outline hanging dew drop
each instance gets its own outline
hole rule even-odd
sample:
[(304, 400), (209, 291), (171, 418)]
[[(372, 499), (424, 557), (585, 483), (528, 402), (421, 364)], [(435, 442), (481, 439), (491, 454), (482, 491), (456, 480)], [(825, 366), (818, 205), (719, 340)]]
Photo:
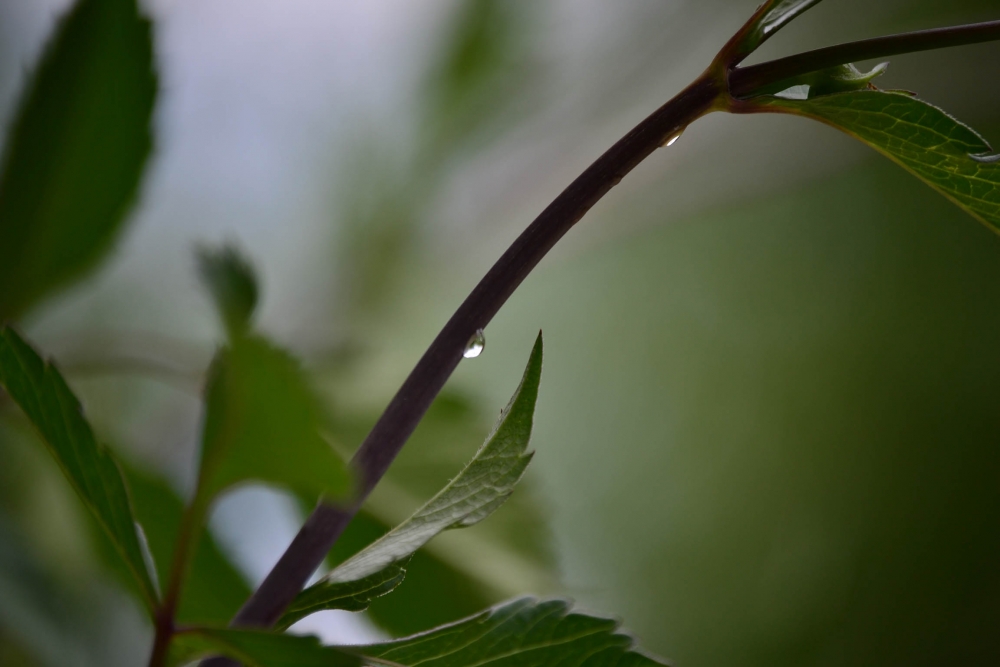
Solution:
[(670, 135), (665, 139), (661, 145), (661, 147), (669, 147), (675, 144), (682, 135), (684, 131), (683, 128)]
[(481, 354), (485, 347), (486, 342), (484, 333), (482, 329), (478, 329), (468, 341), (463, 352), (463, 357), (468, 358), (476, 358)]

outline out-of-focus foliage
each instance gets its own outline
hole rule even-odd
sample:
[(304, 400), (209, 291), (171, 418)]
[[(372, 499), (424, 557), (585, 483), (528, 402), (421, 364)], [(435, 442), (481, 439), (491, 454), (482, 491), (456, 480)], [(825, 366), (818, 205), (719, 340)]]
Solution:
[(360, 667), (362, 661), (352, 652), (321, 645), (315, 637), (305, 637), (248, 629), (198, 628), (179, 635), (173, 643), (169, 665), (185, 665), (196, 659), (219, 654), (238, 660), (247, 667)]
[(157, 87), (149, 22), (139, 14), (135, 0), (80, 0), (63, 19), (25, 95), (7, 141), (0, 173), (0, 321), (20, 315), (30, 306), (93, 266), (110, 248), (130, 210), (151, 145), (150, 123)]
[(258, 283), (252, 267), (233, 247), (227, 246), (217, 251), (207, 248), (200, 248), (197, 254), (199, 275), (212, 297), (230, 338), (243, 334), (249, 326), (258, 301)]

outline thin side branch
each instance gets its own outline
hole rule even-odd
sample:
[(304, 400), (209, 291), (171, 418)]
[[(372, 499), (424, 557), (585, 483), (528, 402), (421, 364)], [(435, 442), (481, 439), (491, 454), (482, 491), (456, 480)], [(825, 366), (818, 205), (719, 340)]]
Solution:
[(819, 49), (756, 65), (734, 69), (730, 74), (730, 92), (735, 97), (746, 97), (763, 86), (812, 72), (850, 63), (916, 52), (995, 41), (1000, 40), (1000, 20), (982, 23), (913, 32), (852, 42)]

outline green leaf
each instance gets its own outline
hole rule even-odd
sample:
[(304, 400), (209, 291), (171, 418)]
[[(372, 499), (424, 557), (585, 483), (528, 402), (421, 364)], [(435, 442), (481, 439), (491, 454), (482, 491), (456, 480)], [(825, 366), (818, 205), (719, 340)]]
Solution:
[(277, 629), (285, 629), (297, 621), (318, 611), (331, 610), (343, 610), (357, 612), (366, 610), (374, 599), (392, 592), (404, 579), (406, 572), (406, 561), (394, 563), (371, 575), (355, 581), (337, 582), (323, 580), (303, 591), (297, 596), (276, 625)]
[[(184, 585), (176, 620), (183, 625), (224, 623), (230, 620), (252, 591), (241, 575), (222, 553), (209, 532), (203, 529), (197, 543), (189, 572)], [(136, 515), (143, 527), (157, 570), (159, 582), (169, 581), (169, 573), (184, 511), (183, 502), (169, 485), (156, 476), (125, 466), (125, 472)]]
[(353, 667), (363, 664), (357, 655), (342, 648), (323, 647), (314, 636), (300, 636), (250, 629), (221, 629), (197, 628), (176, 634), (172, 644), (169, 662), (172, 666), (182, 664), (201, 658), (221, 654), (239, 661), (246, 667)]
[(150, 23), (139, 15), (135, 0), (81, 0), (60, 24), (24, 96), (12, 128), (0, 170), (0, 321), (20, 315), (37, 301), (89, 269), (109, 250), (134, 199), (151, 145), (150, 121), (157, 89)]
[(356, 647), (363, 655), (385, 660), (397, 665), (432, 667), (467, 667), (473, 665), (508, 665), (522, 667), (558, 665), (562, 667), (629, 667), (667, 665), (664, 661), (639, 651), (632, 637), (618, 632), (620, 621), (571, 611), (569, 602), (562, 600), (539, 601), (532, 598), (522, 598), (504, 604), (465, 620), (408, 638), (379, 645)]
[(243, 334), (248, 328), (258, 300), (258, 283), (251, 264), (233, 246), (226, 246), (219, 250), (200, 248), (196, 255), (200, 277), (214, 299), (217, 309), (230, 337)]
[(874, 90), (862, 90), (818, 97), (805, 100), (789, 100), (777, 98), (762, 98), (754, 101), (758, 110), (788, 113), (812, 118), (832, 126), (860, 140), (894, 161), (925, 182), (994, 231), (1000, 232), (1000, 163), (990, 161), (985, 155), (992, 152), (990, 145), (974, 130), (958, 121), (940, 109), (906, 93)]
[(45, 362), (8, 326), (0, 327), (0, 384), (25, 413), (83, 501), (107, 535), (137, 583), (147, 607), (151, 612), (156, 605), (157, 594), (146, 565), (128, 492), (119, 467), (109, 452), (95, 440), (92, 430), (82, 414), (82, 407), (54, 366)]
[(512, 493), (534, 454), (526, 452), (530, 438), (541, 373), (543, 350), (542, 335), (538, 335), (521, 382), (485, 443), (464, 469), (435, 496), (405, 521), (336, 568), (319, 582), (302, 592), (293, 602), (288, 616), (281, 621), (286, 625), (313, 612), (324, 609), (324, 598), (329, 597), (332, 603), (339, 603), (340, 584), (363, 581), (407, 559), (436, 535), (447, 529), (471, 526), (485, 518), (503, 504)]
[(822, 0), (768, 0), (759, 7), (753, 16), (733, 39), (724, 51), (729, 57), (733, 64), (740, 62), (753, 52), (778, 31), (801, 14), (819, 3)]
[(350, 488), (350, 478), (345, 464), (321, 435), (322, 417), (319, 404), (300, 365), (292, 356), (258, 336), (239, 336), (218, 354), (210, 371), (198, 493), (201, 502), (206, 502), (225, 489), (245, 481), (272, 483), (318, 498), (323, 495), (335, 498), (345, 495)]
[(871, 88), (871, 82), (876, 78), (882, 75), (888, 68), (888, 63), (880, 63), (867, 73), (859, 71), (853, 64), (847, 64), (798, 76), (771, 84), (754, 91), (754, 95), (767, 95), (778, 94), (790, 88), (797, 86), (809, 86), (807, 98), (812, 98), (825, 95)]

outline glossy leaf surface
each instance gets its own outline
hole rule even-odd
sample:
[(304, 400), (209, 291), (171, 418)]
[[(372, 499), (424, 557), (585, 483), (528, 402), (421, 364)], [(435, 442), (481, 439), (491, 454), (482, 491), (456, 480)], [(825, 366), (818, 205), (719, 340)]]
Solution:
[(430, 667), (467, 667), (473, 665), (484, 665), (528, 667), (558, 665), (565, 667), (635, 667), (668, 664), (638, 650), (632, 637), (618, 632), (620, 621), (574, 612), (566, 600), (538, 600), (531, 598), (521, 598), (504, 604), (465, 620), (425, 633), (386, 644), (357, 647), (365, 655), (386, 660), (393, 664)]
[(139, 14), (135, 0), (80, 0), (60, 24), (22, 100), (7, 142), (0, 173), (0, 320), (16, 316), (93, 265), (109, 249), (123, 223), (134, 198), (152, 144), (150, 122), (157, 90), (150, 23)]
[(317, 400), (301, 367), (292, 356), (258, 336), (237, 336), (231, 345), (220, 352), (213, 364), (208, 385), (199, 492), (200, 498), (209, 499), (233, 485), (247, 481), (270, 483), (296, 490), (315, 498), (325, 495), (338, 498), (349, 490), (350, 480), (345, 463), (321, 436), (322, 416)]
[(776, 111), (804, 116), (826, 123), (860, 140), (899, 164), (995, 231), (1000, 231), (1000, 164), (981, 157), (992, 152), (990, 145), (977, 132), (940, 109), (906, 93), (871, 90), (862, 90), (799, 100), (767, 98), (758, 102), (761, 110)]
[(137, 583), (148, 608), (153, 609), (157, 595), (146, 565), (136, 528), (136, 520), (124, 479), (117, 463), (107, 449), (98, 443), (82, 412), (82, 407), (54, 366), (46, 362), (8, 326), (0, 329), (0, 384), (24, 412), (85, 504), (107, 535)]

